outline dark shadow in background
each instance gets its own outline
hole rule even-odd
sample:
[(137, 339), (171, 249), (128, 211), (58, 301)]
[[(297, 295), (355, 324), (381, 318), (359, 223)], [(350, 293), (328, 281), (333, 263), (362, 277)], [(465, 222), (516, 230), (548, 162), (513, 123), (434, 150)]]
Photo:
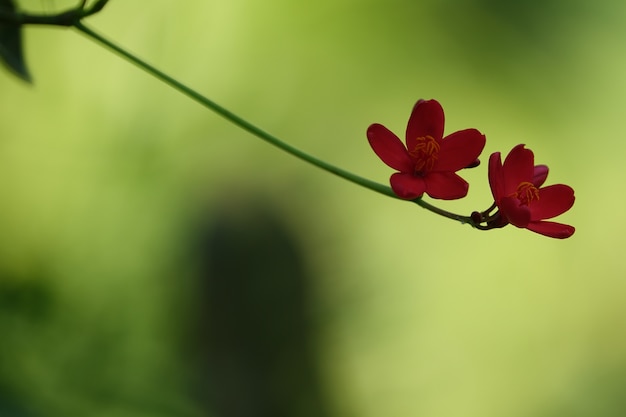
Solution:
[(199, 231), (196, 258), (199, 265), (197, 301), (198, 307), (195, 341), (197, 364), (195, 372), (197, 393), (201, 402), (217, 417), (244, 417), (331, 416), (319, 376), (316, 342), (310, 317), (311, 306), (310, 275), (305, 266), (301, 249), (296, 238), (279, 215), (259, 199), (251, 198), (245, 201), (231, 202), (217, 211), (210, 224)]
[(14, 355), (19, 350), (18, 346), (22, 341), (13, 337), (15, 329), (27, 329), (31, 331), (38, 331), (47, 321), (52, 308), (53, 298), (45, 277), (36, 275), (25, 277), (16, 277), (11, 274), (0, 271), (0, 417), (29, 417), (37, 415), (28, 398), (28, 391), (24, 389), (24, 382), (20, 380), (20, 370), (19, 365), (16, 366)]

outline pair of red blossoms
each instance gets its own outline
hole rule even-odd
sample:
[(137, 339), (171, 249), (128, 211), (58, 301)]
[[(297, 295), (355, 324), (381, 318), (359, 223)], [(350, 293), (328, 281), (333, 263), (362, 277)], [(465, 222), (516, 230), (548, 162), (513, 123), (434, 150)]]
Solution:
[[(419, 100), (414, 107), (408, 122), (406, 133), (406, 147), (397, 136), (381, 124), (372, 124), (367, 131), (367, 137), (372, 148), (385, 164), (398, 171), (391, 176), (390, 181), (394, 193), (402, 199), (413, 200), (420, 198), (425, 193), (433, 198), (447, 200), (458, 199), (467, 196), (469, 184), (455, 172), (479, 165), (478, 157), (484, 148), (486, 137), (476, 129), (461, 130), (444, 137), (444, 111), (437, 100)], [(510, 151), (503, 164), (500, 152), (493, 153), (489, 158), (488, 176), (494, 203), (491, 208), (483, 212), (474, 212), (470, 218), (473, 225), (482, 230), (502, 227), (509, 224), (554, 238), (568, 238), (575, 232), (572, 226), (545, 220), (558, 216), (571, 208), (574, 202), (574, 191), (571, 187), (561, 184), (542, 187), (548, 175), (548, 167), (544, 165), (534, 165), (534, 153), (522, 145), (518, 145)], [(495, 208), (499, 210), (494, 214), (490, 214)]]

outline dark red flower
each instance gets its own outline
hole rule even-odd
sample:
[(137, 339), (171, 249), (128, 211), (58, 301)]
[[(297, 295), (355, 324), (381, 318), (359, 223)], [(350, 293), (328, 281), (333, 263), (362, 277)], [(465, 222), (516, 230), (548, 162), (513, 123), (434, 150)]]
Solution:
[(406, 133), (406, 147), (397, 136), (381, 124), (372, 124), (367, 131), (368, 140), (374, 151), (385, 164), (398, 171), (391, 176), (390, 183), (393, 190), (400, 198), (410, 200), (420, 197), (426, 192), (432, 198), (449, 200), (461, 198), (467, 195), (469, 184), (455, 173), (461, 169), (477, 165), (477, 159), (485, 145), (485, 136), (475, 129), (460, 130), (444, 137), (444, 111), (437, 100), (419, 100), (414, 107), (408, 122)]
[(500, 218), (495, 221), (500, 223), (496, 227), (500, 227), (508, 223), (512, 224), (520, 228), (526, 228), (536, 233), (555, 238), (568, 238), (575, 232), (575, 228), (569, 225), (543, 220), (553, 218), (567, 211), (573, 206), (575, 198), (573, 189), (566, 185), (558, 184), (545, 187), (541, 187), (547, 178), (548, 172), (547, 166), (542, 165), (534, 166), (534, 153), (522, 145), (518, 145), (511, 150), (502, 165), (500, 152), (493, 153), (490, 157), (489, 164), (489, 182)]

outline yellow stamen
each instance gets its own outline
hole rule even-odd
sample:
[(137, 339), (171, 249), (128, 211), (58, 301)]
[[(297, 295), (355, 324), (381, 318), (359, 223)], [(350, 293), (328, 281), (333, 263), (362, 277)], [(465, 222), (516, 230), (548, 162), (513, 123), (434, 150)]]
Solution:
[(518, 185), (516, 192), (514, 194), (519, 200), (523, 205), (528, 205), (535, 200), (539, 200), (539, 191), (532, 183), (528, 182), (523, 182)]
[(440, 150), (440, 145), (434, 138), (429, 135), (422, 137), (418, 137), (416, 140), (417, 142), (413, 149), (409, 150), (409, 154), (413, 159), (415, 166), (415, 172), (422, 172), (431, 170), (438, 158), (438, 154)]

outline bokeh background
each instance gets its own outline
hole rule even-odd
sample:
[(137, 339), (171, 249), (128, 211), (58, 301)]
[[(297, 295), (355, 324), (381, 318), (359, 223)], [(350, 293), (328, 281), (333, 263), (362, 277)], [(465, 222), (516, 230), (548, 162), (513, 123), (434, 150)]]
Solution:
[[(559, 220), (577, 226), (576, 235), (562, 242), (511, 227), (483, 233), (339, 179), (267, 145), (186, 98), (69, 28), (29, 27), (24, 30), (26, 57), (35, 82), (29, 86), (4, 70), (0, 74), (0, 416), (262, 416), (613, 417), (626, 415), (626, 291), (624, 185), (626, 66), (626, 3), (616, 0), (460, 0), (319, 0), (314, 2), (234, 0), (111, 1), (101, 13), (88, 19), (88, 25), (184, 82), (293, 145), (338, 166), (385, 184), (391, 172), (368, 147), (364, 131), (370, 123), (380, 122), (402, 135), (412, 106), (418, 98), (437, 98), (447, 113), (446, 133), (473, 126), (488, 135), (483, 161), (494, 151), (506, 152), (523, 142), (551, 169), (548, 183), (567, 183), (576, 190), (576, 205)], [(468, 198), (440, 206), (466, 214), (491, 204), (485, 164), (464, 174), (471, 185)], [(51, 14), (79, 1), (23, 0), (23, 9)]]

